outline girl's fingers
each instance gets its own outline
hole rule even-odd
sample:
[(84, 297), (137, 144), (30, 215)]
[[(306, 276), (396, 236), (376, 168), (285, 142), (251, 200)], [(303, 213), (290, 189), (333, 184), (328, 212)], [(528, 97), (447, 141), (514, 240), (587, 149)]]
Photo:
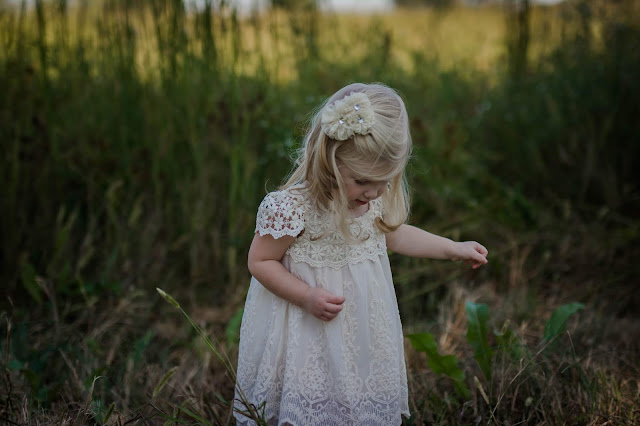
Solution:
[(323, 319), (325, 321), (329, 321), (335, 318), (339, 313), (342, 309), (342, 305), (337, 305), (327, 304), (327, 305), (322, 313), (319, 318)]
[(473, 251), (470, 255), (472, 261), (476, 262), (486, 263), (486, 253), (479, 251)]
[(339, 313), (342, 309), (342, 305), (331, 304), (327, 304), (325, 310), (330, 313), (335, 313), (335, 314)]
[(318, 318), (326, 322), (328, 322), (335, 318), (336, 315), (334, 314), (323, 314)]
[(478, 250), (482, 255), (486, 256), (488, 254), (488, 250), (483, 246), (480, 244), (478, 244)]
[(461, 250), (458, 256), (452, 260), (462, 260), (466, 264), (472, 265), (473, 269), (476, 269), (484, 264), (488, 263), (486, 256), (488, 255), (488, 251), (485, 247), (478, 243), (474, 241), (468, 241), (460, 244)]
[(338, 296), (333, 294), (330, 295), (332, 296), (327, 298), (327, 302), (333, 304), (342, 304), (345, 300), (346, 299), (342, 296)]

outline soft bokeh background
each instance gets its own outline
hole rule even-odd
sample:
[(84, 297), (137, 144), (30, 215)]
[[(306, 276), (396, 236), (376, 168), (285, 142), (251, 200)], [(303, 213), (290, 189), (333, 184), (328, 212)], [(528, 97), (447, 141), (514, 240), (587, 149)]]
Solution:
[[(391, 256), (405, 333), (432, 333), (439, 351), (463, 371), (462, 379), (436, 371), (426, 355), (407, 342), (412, 417), (405, 424), (631, 424), (640, 422), (640, 330), (638, 281), (640, 248), (640, 9), (637, 1), (566, 0), (561, 2), (420, 0), (388, 2), (326, 2), (282, 0), (258, 2), (154, 0), (1, 1), (0, 9), (0, 140), (2, 144), (0, 205), (1, 347), (0, 421), (10, 424), (231, 423), (228, 402), (234, 393), (231, 374), (177, 309), (157, 294), (156, 286), (168, 292), (226, 355), (235, 363), (239, 323), (249, 278), (245, 260), (260, 199), (286, 176), (312, 110), (335, 90), (352, 81), (381, 81), (399, 90), (408, 104), (415, 150), (409, 171), (413, 195), (412, 223), (453, 239), (478, 239), (490, 249), (490, 264), (475, 271), (454, 263)], [(477, 356), (467, 302), (487, 308), (482, 324), (489, 360)], [(579, 306), (550, 345), (545, 330), (558, 306)]]

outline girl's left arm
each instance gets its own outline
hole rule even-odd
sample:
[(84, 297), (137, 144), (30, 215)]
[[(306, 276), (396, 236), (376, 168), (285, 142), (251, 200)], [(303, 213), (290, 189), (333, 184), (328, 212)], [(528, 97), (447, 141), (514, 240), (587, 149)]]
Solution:
[(394, 231), (386, 234), (386, 240), (387, 248), (395, 252), (413, 257), (429, 258), (436, 259), (447, 259), (455, 261), (461, 260), (468, 264), (472, 264), (474, 269), (488, 262), (486, 258), (488, 253), (487, 249), (476, 241), (455, 242), (451, 240), (428, 232), (410, 225), (403, 224)]

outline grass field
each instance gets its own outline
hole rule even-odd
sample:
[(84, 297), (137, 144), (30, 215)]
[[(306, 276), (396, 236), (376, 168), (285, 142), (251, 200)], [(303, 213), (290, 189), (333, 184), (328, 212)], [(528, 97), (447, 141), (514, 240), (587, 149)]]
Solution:
[[(640, 156), (639, 11), (635, 1), (574, 1), (521, 14), (501, 7), (398, 10), (381, 16), (323, 15), (312, 8), (272, 11), (256, 16), (238, 16), (227, 6), (190, 13), (179, 0), (74, 2), (59, 0), (20, 10), (0, 1), (0, 138), (2, 142), (0, 202), (1, 349), (0, 421), (10, 424), (229, 424), (232, 414), (226, 403), (233, 394), (232, 370), (214, 352), (219, 351), (235, 363), (239, 323), (249, 278), (245, 261), (259, 201), (285, 177), (311, 110), (336, 89), (351, 81), (382, 81), (403, 93), (410, 116), (415, 151), (409, 171), (413, 197), (412, 223), (449, 238), (478, 240), (490, 249), (490, 264), (474, 272), (454, 263), (391, 257), (405, 334), (410, 390), (411, 424), (632, 424), (640, 422), (640, 320), (638, 314), (640, 180), (636, 171)], [(156, 292), (156, 286), (174, 296), (193, 324)]]

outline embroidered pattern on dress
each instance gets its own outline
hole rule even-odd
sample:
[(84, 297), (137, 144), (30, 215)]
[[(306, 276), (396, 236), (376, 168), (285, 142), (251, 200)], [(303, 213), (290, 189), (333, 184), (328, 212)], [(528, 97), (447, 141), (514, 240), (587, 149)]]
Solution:
[(300, 394), (307, 400), (310, 405), (327, 400), (329, 396), (329, 392), (333, 385), (331, 378), (329, 363), (326, 355), (327, 349), (325, 345), (326, 340), (326, 336), (324, 327), (318, 327), (316, 335), (311, 343), (312, 347), (311, 353), (307, 357), (304, 366), (300, 371), (298, 375), (298, 382), (300, 385)]
[[(387, 315), (388, 310), (383, 299), (378, 296), (379, 292), (374, 290), (374, 296), (370, 303), (370, 329), (374, 331), (373, 336), (369, 350), (371, 358), (371, 367), (370, 374), (365, 381), (367, 388), (371, 395), (372, 399), (383, 404), (390, 404), (397, 400), (399, 396), (397, 392), (399, 388), (400, 373), (398, 370), (398, 365), (393, 363), (400, 358), (395, 346), (393, 342), (391, 322)], [(377, 280), (373, 280), (372, 286), (380, 289), (380, 285)]]
[(357, 335), (358, 325), (356, 315), (357, 306), (353, 297), (354, 291), (354, 284), (348, 279), (344, 285), (344, 295), (346, 299), (342, 313), (343, 317), (343, 325), (346, 329), (345, 336), (345, 343), (343, 355), (345, 370), (340, 372), (337, 385), (337, 392), (336, 399), (342, 401), (346, 408), (352, 411), (358, 406), (362, 399), (363, 380), (359, 376), (356, 360), (360, 348), (355, 344), (355, 336)]

